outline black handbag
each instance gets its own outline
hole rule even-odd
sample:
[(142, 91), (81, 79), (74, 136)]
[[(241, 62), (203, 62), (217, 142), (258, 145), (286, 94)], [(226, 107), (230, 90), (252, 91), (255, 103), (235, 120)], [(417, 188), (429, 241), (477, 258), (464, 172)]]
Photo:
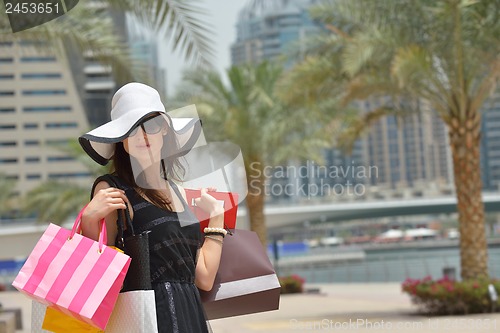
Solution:
[[(149, 242), (149, 230), (139, 234), (135, 234), (129, 211), (128, 205), (125, 210), (118, 211), (117, 228), (118, 232), (115, 241), (115, 246), (131, 257), (131, 262), (125, 278), (121, 292), (137, 290), (152, 290), (150, 267)], [(92, 194), (97, 183), (101, 181), (106, 181), (110, 186), (121, 189), (119, 183), (114, 176), (107, 174), (96, 179), (92, 190)], [(130, 236), (124, 238), (124, 233), (125, 225), (129, 232)]]

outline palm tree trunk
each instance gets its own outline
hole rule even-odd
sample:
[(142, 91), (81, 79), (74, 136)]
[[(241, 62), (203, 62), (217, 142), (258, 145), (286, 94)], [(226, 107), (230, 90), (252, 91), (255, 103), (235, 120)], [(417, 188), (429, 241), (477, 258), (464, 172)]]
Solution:
[(484, 218), (484, 205), (482, 199), (482, 185), (480, 167), (480, 113), (476, 112), (467, 112), (467, 119), (461, 123), (455, 117), (451, 122), (449, 128), (449, 135), (453, 161), (454, 177), (457, 199), (457, 208), (459, 216), (461, 271), (461, 276), (463, 280), (484, 277), (488, 277), (487, 247)]
[(259, 161), (250, 159), (250, 163), (246, 165), (246, 169), (248, 190), (248, 194), (246, 198), (246, 201), (251, 230), (256, 232), (260, 240), (265, 248), (267, 245), (267, 229), (265, 224), (264, 207), (265, 196), (264, 185), (265, 179), (262, 167), (264, 165)]

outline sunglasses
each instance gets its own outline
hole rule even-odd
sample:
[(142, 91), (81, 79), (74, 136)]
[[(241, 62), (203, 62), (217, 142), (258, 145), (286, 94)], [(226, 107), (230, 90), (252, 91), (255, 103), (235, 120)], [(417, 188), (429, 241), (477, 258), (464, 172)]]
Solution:
[(138, 128), (141, 127), (143, 131), (147, 134), (151, 134), (150, 135), (159, 133), (164, 127), (166, 123), (165, 119), (161, 116), (156, 116), (156, 117), (148, 119), (139, 124), (129, 133), (129, 137), (134, 135), (138, 132)]

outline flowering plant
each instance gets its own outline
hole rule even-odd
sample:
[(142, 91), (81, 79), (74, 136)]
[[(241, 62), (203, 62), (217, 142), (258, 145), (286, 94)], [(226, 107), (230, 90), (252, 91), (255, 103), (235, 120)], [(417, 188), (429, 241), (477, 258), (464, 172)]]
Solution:
[(494, 312), (500, 311), (500, 300), (492, 301), (487, 287), (491, 284), (498, 294), (500, 290), (500, 281), (495, 279), (494, 280), (482, 279), (462, 281), (455, 281), (445, 277), (438, 280), (434, 280), (429, 276), (422, 279), (406, 279), (402, 285), (402, 291), (409, 294), (413, 303), (416, 304), (420, 312), (431, 315), (440, 315), (463, 314)]
[(281, 292), (282, 294), (293, 293), (302, 293), (303, 291), (303, 284), (305, 283), (305, 279), (295, 274), (288, 276), (280, 277), (279, 280), (281, 287)]

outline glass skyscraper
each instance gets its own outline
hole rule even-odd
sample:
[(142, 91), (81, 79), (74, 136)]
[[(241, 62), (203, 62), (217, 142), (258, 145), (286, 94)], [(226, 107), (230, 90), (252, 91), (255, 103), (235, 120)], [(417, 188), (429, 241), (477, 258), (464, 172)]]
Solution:
[(231, 47), (231, 57), (233, 66), (245, 63), (258, 63), (264, 60), (274, 59), (288, 52), (293, 52), (294, 47), (300, 48), (300, 41), (304, 40), (307, 35), (318, 31), (319, 26), (312, 21), (308, 12), (308, 8), (318, 0), (271, 0), (267, 1), (251, 1), (239, 14), (237, 26), (237, 38)]

